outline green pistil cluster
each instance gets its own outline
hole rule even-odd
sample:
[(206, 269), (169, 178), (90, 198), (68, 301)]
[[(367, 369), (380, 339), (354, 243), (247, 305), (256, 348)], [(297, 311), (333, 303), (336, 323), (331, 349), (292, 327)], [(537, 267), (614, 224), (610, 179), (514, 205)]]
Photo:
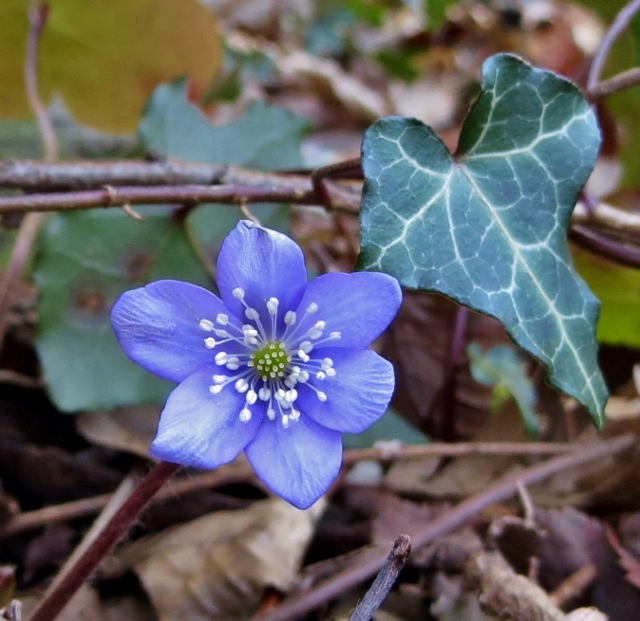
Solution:
[(282, 342), (272, 342), (261, 349), (252, 353), (250, 357), (252, 364), (263, 380), (279, 378), (285, 375), (287, 366), (291, 361), (291, 357), (287, 352)]

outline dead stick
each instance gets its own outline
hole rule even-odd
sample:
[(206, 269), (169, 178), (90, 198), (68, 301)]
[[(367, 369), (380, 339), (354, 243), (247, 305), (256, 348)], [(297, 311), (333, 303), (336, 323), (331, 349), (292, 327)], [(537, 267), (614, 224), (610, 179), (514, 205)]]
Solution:
[(350, 617), (350, 621), (369, 621), (375, 612), (382, 604), (398, 577), (408, 558), (411, 549), (410, 536), (401, 533), (395, 541), (393, 547), (384, 564), (373, 583)]

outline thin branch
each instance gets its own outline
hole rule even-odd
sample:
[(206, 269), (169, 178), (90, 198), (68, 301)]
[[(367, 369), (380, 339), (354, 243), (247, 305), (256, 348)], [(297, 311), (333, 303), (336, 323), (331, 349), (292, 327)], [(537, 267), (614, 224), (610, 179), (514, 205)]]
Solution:
[(583, 225), (574, 223), (569, 229), (568, 238), (570, 240), (579, 247), (618, 264), (629, 267), (640, 269), (640, 247), (632, 246), (613, 239)]
[[(528, 486), (541, 481), (561, 471), (616, 454), (634, 445), (635, 437), (628, 435), (589, 447), (581, 448), (570, 454), (552, 459), (520, 472), (508, 476), (476, 495), (472, 496), (430, 523), (423, 529), (411, 535), (412, 545), (416, 549), (453, 530), (492, 504), (504, 501), (514, 494), (519, 482)], [(259, 621), (286, 621), (302, 615), (339, 595), (341, 593), (376, 573), (384, 563), (386, 558), (386, 550), (375, 550), (360, 563), (337, 574), (316, 587), (286, 601), (259, 618)]]
[[(377, 460), (386, 461), (397, 459), (433, 456), (452, 457), (463, 455), (503, 456), (507, 455), (546, 456), (573, 452), (577, 450), (575, 444), (563, 443), (473, 442), (451, 444), (447, 443), (438, 443), (423, 445), (394, 445), (375, 448), (355, 449), (348, 449), (344, 452), (343, 465), (350, 465), (363, 460)], [(93, 497), (50, 506), (16, 515), (0, 529), (0, 539), (50, 524), (92, 515), (100, 511), (110, 499), (110, 493)], [(232, 463), (218, 468), (211, 472), (173, 481), (171, 485), (161, 489), (151, 502), (153, 503), (168, 499), (173, 499), (189, 493), (234, 483), (251, 481), (255, 476), (249, 464), (236, 464)]]
[(605, 34), (595, 55), (589, 71), (586, 88), (588, 92), (592, 91), (597, 86), (610, 51), (614, 43), (620, 35), (628, 26), (632, 19), (640, 9), (640, 0), (631, 0), (628, 4), (623, 7), (614, 20)]
[(593, 88), (585, 91), (585, 96), (590, 102), (595, 103), (602, 99), (625, 89), (640, 85), (640, 67), (636, 67), (620, 73), (608, 79), (598, 83)]
[(313, 171), (310, 176), (311, 182), (316, 196), (319, 201), (324, 204), (331, 204), (331, 187), (326, 181), (331, 178), (338, 178), (355, 173), (361, 178), (362, 176), (362, 167), (360, 158), (357, 158), (324, 166)]
[(349, 621), (369, 621), (384, 601), (397, 579), (408, 558), (411, 548), (410, 536), (401, 533), (395, 541), (393, 547), (384, 564), (373, 583), (350, 617)]
[[(27, 96), (31, 109), (36, 117), (44, 147), (45, 158), (49, 163), (57, 159), (57, 141), (50, 118), (41, 100), (37, 80), (38, 49), (42, 31), (48, 16), (49, 10), (48, 5), (33, 3), (29, 15), (30, 26), (27, 41), (24, 71)], [(15, 296), (17, 287), (22, 277), (41, 224), (43, 215), (39, 213), (28, 213), (21, 222), (9, 261), (0, 281), (0, 347), (4, 339), (9, 321), (9, 315)]]
[(125, 534), (130, 526), (150, 500), (165, 482), (180, 469), (179, 465), (168, 462), (158, 462), (135, 489), (68, 573), (59, 583), (56, 588), (46, 594), (30, 617), (30, 621), (52, 621), (64, 607), (80, 587), (89, 577), (102, 559), (108, 552)]
[(25, 62), (25, 85), (27, 97), (31, 108), (36, 118), (44, 148), (44, 157), (47, 162), (52, 162), (57, 159), (58, 149), (57, 141), (53, 125), (45, 107), (42, 102), (39, 90), (37, 76), (37, 61), (40, 38), (49, 13), (49, 5), (32, 2), (29, 14), (29, 20), (30, 26), (28, 35)]

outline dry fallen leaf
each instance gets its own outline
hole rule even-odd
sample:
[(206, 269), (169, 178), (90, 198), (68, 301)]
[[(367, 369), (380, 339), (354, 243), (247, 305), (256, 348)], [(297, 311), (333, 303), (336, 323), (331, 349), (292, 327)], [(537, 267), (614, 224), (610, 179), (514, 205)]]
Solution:
[(307, 546), (313, 534), (316, 522), (324, 510), (325, 502), (321, 500), (306, 511), (299, 510), (280, 499), (269, 499), (256, 503), (244, 510), (215, 512), (188, 523), (139, 540), (128, 547), (106, 567), (107, 574), (117, 574), (133, 567), (156, 608), (160, 621), (206, 621), (235, 620), (249, 616), (256, 612), (266, 588), (273, 588), (286, 593), (294, 581)]

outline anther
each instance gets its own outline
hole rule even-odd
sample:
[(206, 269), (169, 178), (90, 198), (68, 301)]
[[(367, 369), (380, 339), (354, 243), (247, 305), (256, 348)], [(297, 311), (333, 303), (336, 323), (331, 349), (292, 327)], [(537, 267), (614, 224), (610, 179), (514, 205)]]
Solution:
[(322, 360), (321, 364), (321, 368), (326, 371), (327, 370), (332, 367), (333, 367), (333, 360), (327, 357)]
[(331, 368), (330, 368), (326, 370), (326, 372), (327, 376), (332, 377), (333, 377), (337, 374), (336, 373), (335, 369)]
[(301, 348), (299, 351), (298, 349), (297, 355), (303, 362), (307, 362), (311, 359), (310, 358)]
[(249, 319), (256, 321), (255, 320), (259, 319), (259, 314), (257, 310), (253, 308), (249, 307), (248, 306), (245, 310), (245, 316)]
[(241, 410), (241, 411), (239, 415), (239, 418), (241, 422), (247, 422), (251, 419), (252, 415), (251, 411), (247, 408), (246, 407)]
[(313, 344), (309, 341), (302, 341), (299, 346), (299, 349), (303, 351), (306, 354), (310, 353), (313, 349)]
[(204, 339), (205, 348), (210, 349), (214, 349), (216, 345), (216, 342), (214, 338), (210, 337)]
[(317, 394), (316, 392), (318, 399), (322, 402), (326, 402), (327, 400), (327, 394), (322, 391), (317, 391)]
[(215, 357), (214, 360), (216, 364), (220, 366), (224, 366), (228, 361), (228, 354), (225, 352), (218, 352)]
[(314, 302), (313, 302), (307, 307), (306, 311), (308, 314), (312, 314), (318, 311), (318, 304)]
[(233, 288), (232, 294), (234, 297), (240, 300), (244, 300), (245, 292), (242, 288), (238, 287), (234, 289)]
[(266, 305), (268, 310), (271, 315), (273, 315), (277, 314), (277, 313), (279, 302), (278, 298), (272, 297), (267, 301)]
[(271, 421), (275, 420), (276, 414), (275, 410), (273, 408), (269, 407), (267, 410), (267, 416)]
[(226, 325), (229, 323), (229, 319), (228, 315), (221, 313), (216, 316), (216, 322), (221, 325)]
[(215, 383), (217, 384), (221, 384), (225, 382), (228, 378), (228, 376), (218, 374), (214, 374), (212, 378)]
[(247, 391), (249, 387), (248, 382), (243, 378), (241, 378), (236, 381), (234, 385), (237, 392), (242, 393), (243, 393)]
[(223, 338), (228, 338), (231, 336), (230, 335), (226, 330), (220, 329), (215, 329), (213, 330), (216, 335), (217, 336)]
[(215, 395), (219, 394), (221, 391), (223, 387), (222, 385), (211, 385), (209, 389), (212, 394)]
[(285, 429), (288, 428), (289, 424), (289, 416), (287, 415), (282, 415), (281, 420), (282, 424)]
[(270, 389), (265, 386), (263, 386), (263, 387), (259, 389), (258, 394), (259, 399), (263, 401), (268, 401), (271, 397), (272, 393)]
[(295, 324), (296, 322), (297, 317), (295, 312), (290, 310), (286, 312), (284, 319), (285, 324), (290, 326)]
[(205, 331), (209, 331), (209, 332), (213, 330), (214, 326), (213, 322), (207, 319), (201, 319), (199, 323), (199, 327), (203, 330)]
[(237, 370), (240, 366), (240, 362), (238, 357), (234, 356), (230, 356), (227, 361), (226, 366), (229, 370)]
[(326, 377), (326, 375), (324, 371), (320, 371), (316, 373), (316, 378), (319, 380), (324, 380)]
[(331, 332), (329, 336), (329, 339), (332, 340), (339, 340), (341, 337), (341, 333), (337, 331), (335, 332)]
[(286, 391), (285, 396), (285, 398), (288, 403), (292, 403), (296, 401), (298, 394), (296, 389), (294, 388), (289, 389), (291, 390)]
[(292, 420), (297, 421), (300, 417), (300, 411), (296, 410), (292, 408), (290, 415), (289, 413), (289, 418)]

